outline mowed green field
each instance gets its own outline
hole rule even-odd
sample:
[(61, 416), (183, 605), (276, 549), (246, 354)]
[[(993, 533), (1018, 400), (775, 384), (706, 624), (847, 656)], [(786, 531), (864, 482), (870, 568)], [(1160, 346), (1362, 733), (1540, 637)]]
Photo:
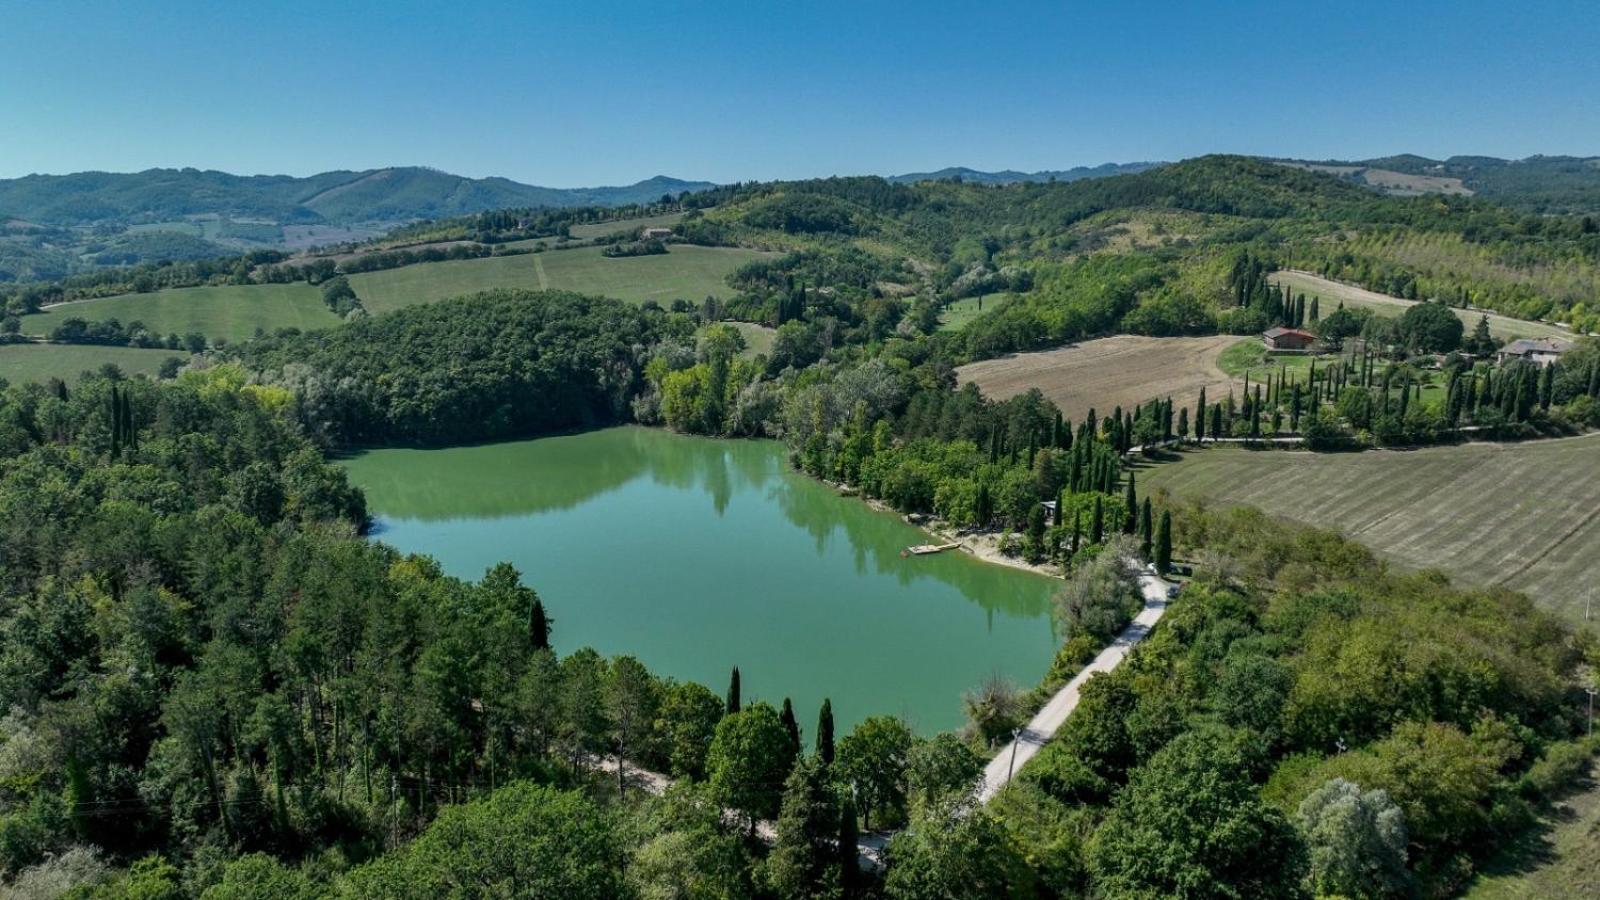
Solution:
[(0, 377), (13, 384), (31, 381), (44, 381), (52, 377), (74, 382), (84, 371), (96, 371), (106, 363), (114, 363), (127, 375), (154, 375), (164, 360), (170, 358), (189, 359), (188, 352), (124, 347), (35, 343), (0, 346)]
[(1177, 462), (1155, 464), (1140, 472), (1138, 483), (1148, 491), (1166, 489), (1177, 497), (1203, 499), (1213, 505), (1250, 505), (1272, 515), (1339, 530), (1403, 567), (1441, 569), (1463, 584), (1500, 585), (1528, 593), (1540, 605), (1576, 620), (1583, 618), (1585, 597), (1592, 590), (1600, 601), (1594, 560), (1600, 557), (1600, 480), (1592, 476), (1600, 465), (1600, 433), (1580, 437), (1502, 445), (1481, 443), (1405, 451), (1382, 450), (1332, 454), (1216, 448), (1183, 452)]
[(991, 312), (1002, 307), (1012, 295), (1005, 293), (993, 293), (975, 297), (968, 297), (952, 302), (941, 311), (939, 317), (939, 330), (944, 331), (962, 330), (974, 319), (983, 313)]
[(421, 264), (350, 276), (351, 285), (369, 313), (377, 314), (424, 302), (498, 288), (556, 289), (602, 295), (632, 302), (655, 300), (663, 305), (680, 298), (698, 303), (707, 296), (728, 297), (732, 292), (725, 278), (741, 265), (770, 254), (745, 249), (673, 245), (668, 254), (617, 258), (605, 258), (598, 247)]
[(569, 233), (573, 239), (584, 240), (606, 236), (621, 231), (630, 231), (645, 227), (670, 227), (682, 220), (684, 214), (680, 212), (650, 217), (642, 217), (570, 226)]
[[(1398, 318), (1410, 306), (1418, 302), (1381, 294), (1298, 271), (1280, 271), (1270, 276), (1270, 282), (1284, 285), (1297, 295), (1304, 292), (1309, 302), (1312, 297), (1319, 297), (1319, 315), (1326, 316), (1335, 311), (1341, 302), (1347, 307), (1372, 309), (1375, 314)], [(1521, 337), (1534, 338), (1556, 337), (1571, 340), (1573, 336), (1571, 330), (1547, 323), (1536, 322), (1487, 313), (1492, 337), (1505, 341)], [(1485, 312), (1477, 310), (1454, 309), (1469, 335)]]
[(745, 341), (745, 349), (740, 355), (746, 358), (752, 358), (760, 354), (770, 354), (774, 341), (776, 330), (767, 326), (745, 322), (731, 321), (727, 323), (737, 329)]
[(74, 317), (96, 322), (114, 318), (125, 325), (136, 320), (158, 335), (199, 333), (214, 341), (220, 337), (235, 342), (252, 337), (258, 327), (269, 334), (279, 328), (292, 327), (308, 330), (336, 325), (341, 321), (323, 302), (318, 288), (304, 282), (283, 284), (204, 286), (116, 296), (61, 304), (22, 318), (24, 333), (44, 336), (65, 319)]

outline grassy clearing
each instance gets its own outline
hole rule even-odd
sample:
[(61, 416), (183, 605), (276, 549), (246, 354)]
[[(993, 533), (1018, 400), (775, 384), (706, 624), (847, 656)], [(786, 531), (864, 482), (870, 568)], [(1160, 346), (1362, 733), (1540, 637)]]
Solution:
[(956, 370), (960, 382), (975, 381), (984, 394), (1000, 400), (1037, 387), (1073, 419), (1081, 419), (1091, 407), (1103, 416), (1119, 405), (1125, 409), (1157, 398), (1171, 396), (1176, 404), (1192, 404), (1203, 385), (1213, 399), (1225, 395), (1232, 381), (1216, 364), (1221, 352), (1239, 339), (1229, 336), (1170, 338), (1125, 335), (1083, 342), (1054, 350), (1020, 354), (971, 364)]
[[(1346, 307), (1370, 309), (1380, 315), (1395, 317), (1417, 302), (1381, 294), (1298, 271), (1280, 271), (1270, 277), (1271, 282), (1288, 286), (1295, 294), (1304, 293), (1309, 299), (1319, 297), (1319, 314), (1325, 316), (1337, 309), (1341, 300)], [(1558, 337), (1570, 339), (1574, 336), (1570, 330), (1552, 324), (1518, 319), (1488, 313), (1490, 333), (1498, 339)], [(1455, 313), (1464, 323), (1469, 333), (1485, 313), (1478, 310), (1455, 309)]]
[(645, 227), (670, 227), (682, 220), (684, 214), (679, 212), (655, 216), (616, 220), (607, 222), (575, 225), (570, 228), (570, 234), (573, 239), (584, 240), (605, 236), (621, 231), (630, 231)]
[(335, 325), (341, 320), (324, 305), (318, 288), (303, 282), (284, 284), (209, 286), (166, 290), (150, 293), (130, 294), (58, 305), (22, 319), (25, 334), (44, 335), (68, 317), (97, 321), (115, 318), (124, 324), (138, 321), (159, 335), (199, 333), (211, 339), (244, 340), (252, 337), (258, 328), (268, 333), (287, 326), (307, 330)]
[(154, 375), (164, 360), (175, 357), (186, 360), (190, 357), (186, 352), (176, 351), (88, 345), (36, 344), (0, 345), (0, 377), (11, 383), (46, 380), (53, 377), (72, 382), (87, 371), (95, 371), (107, 363), (115, 364), (126, 374)]
[[(1336, 355), (1314, 355), (1289, 353), (1277, 353), (1267, 350), (1259, 339), (1244, 339), (1227, 348), (1218, 358), (1219, 367), (1239, 382), (1241, 389), (1246, 378), (1252, 384), (1263, 383), (1285, 370), (1293, 381), (1306, 382), (1313, 359), (1321, 372), (1341, 358)], [(1437, 406), (1445, 401), (1447, 393), (1439, 373), (1425, 371), (1417, 374), (1422, 380), (1421, 402), (1426, 406)]]
[(655, 300), (665, 305), (678, 298), (698, 303), (707, 296), (729, 296), (733, 290), (726, 284), (726, 276), (743, 264), (766, 255), (752, 250), (673, 245), (669, 254), (608, 259), (595, 247), (479, 259), (427, 263), (351, 276), (350, 283), (370, 313), (376, 314), (418, 303), (498, 288), (555, 289), (602, 295), (633, 302)]
[(993, 293), (975, 297), (962, 298), (951, 303), (942, 310), (939, 316), (939, 331), (956, 331), (964, 329), (971, 321), (981, 314), (999, 309), (1007, 303), (1012, 295), (1004, 293)]
[(169, 221), (165, 222), (135, 224), (127, 227), (126, 232), (130, 234), (136, 234), (156, 232), (172, 232), (181, 233), (197, 237), (206, 237), (205, 229), (200, 223), (192, 221)]
[(745, 349), (740, 355), (745, 358), (752, 358), (760, 354), (770, 354), (773, 344), (776, 330), (767, 326), (745, 322), (727, 322), (740, 332), (744, 339), (746, 345)]
[(1560, 800), (1542, 814), (1536, 827), (1528, 834), (1512, 842), (1482, 867), (1480, 875), (1464, 895), (1465, 900), (1521, 900), (1525, 898), (1600, 897), (1600, 781), (1600, 768), (1595, 768), (1584, 789)]
[(1593, 561), (1600, 549), (1600, 482), (1591, 476), (1600, 462), (1600, 434), (1573, 438), (1501, 445), (1483, 443), (1405, 451), (1383, 450), (1341, 454), (1213, 448), (1182, 453), (1177, 461), (1157, 464), (1140, 474), (1140, 485), (1215, 504), (1255, 506), (1270, 514), (1341, 531), (1394, 562), (1410, 568), (1438, 568), (1471, 585), (1499, 584), (1527, 593), (1541, 605), (1579, 621), (1587, 591), (1595, 591)]

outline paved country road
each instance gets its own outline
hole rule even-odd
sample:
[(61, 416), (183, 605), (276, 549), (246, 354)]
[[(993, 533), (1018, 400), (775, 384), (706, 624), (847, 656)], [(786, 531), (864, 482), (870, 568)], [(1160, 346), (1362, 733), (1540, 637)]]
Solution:
[[(1054, 735), (1078, 705), (1082, 685), (1095, 674), (1113, 671), (1150, 632), (1165, 613), (1168, 603), (1169, 582), (1151, 574), (1140, 574), (1139, 583), (1145, 602), (1143, 610), (1116, 638), (1044, 705), (1013, 742), (1004, 747), (987, 766), (974, 798), (979, 805), (986, 803), (999, 793), (1010, 780)], [(862, 835), (858, 847), (859, 862), (864, 868), (881, 868), (884, 863), (884, 852), (892, 833), (876, 832)], [(652, 794), (663, 794), (672, 781), (670, 777), (626, 764), (626, 780)], [(776, 840), (775, 823), (759, 820), (755, 825), (755, 835), (770, 844)], [(599, 769), (615, 777), (621, 761), (616, 756), (606, 755), (595, 759)], [(724, 818), (732, 826), (743, 827), (743, 815), (725, 809)]]
[(1166, 611), (1168, 583), (1155, 575), (1144, 574), (1138, 578), (1145, 601), (1144, 609), (1128, 626), (1081, 671), (1048, 701), (1011, 743), (1001, 749), (986, 767), (977, 796), (979, 804), (986, 803), (999, 793), (1011, 779), (1052, 738), (1078, 705), (1082, 685), (1094, 675), (1114, 670), (1140, 641), (1147, 636)]

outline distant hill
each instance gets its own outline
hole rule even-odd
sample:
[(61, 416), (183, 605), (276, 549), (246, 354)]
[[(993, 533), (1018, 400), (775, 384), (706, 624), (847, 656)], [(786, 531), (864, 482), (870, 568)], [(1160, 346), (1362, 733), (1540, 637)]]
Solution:
[(463, 214), (498, 208), (534, 206), (620, 206), (659, 198), (663, 194), (706, 189), (714, 185), (659, 176), (628, 186), (562, 189), (528, 185), (502, 178), (472, 179), (422, 167), (397, 167), (356, 172), (334, 171), (302, 178), (289, 176), (243, 176), (193, 169), (154, 169), (136, 173), (85, 172), (67, 175), (35, 175), (0, 181), (0, 217), (13, 217), (46, 225), (65, 226), (112, 222), (164, 222), (196, 216), (219, 216), (284, 224), (341, 224), (403, 221)]
[(1572, 214), (1600, 212), (1600, 157), (1536, 156), (1515, 160), (1478, 156), (1455, 156), (1439, 161), (1411, 153), (1365, 160), (1343, 161), (1275, 160), (1282, 163), (1322, 171), (1394, 195), (1437, 193), (1476, 195), (1515, 209), (1542, 214)]
[(1008, 184), (1022, 182), (1065, 182), (1143, 172), (1167, 164), (1163, 162), (1136, 162), (1132, 163), (1107, 163), (1092, 167), (1082, 166), (1064, 170), (1050, 170), (1028, 173), (1012, 170), (988, 172), (962, 167), (948, 167), (937, 171), (889, 176), (887, 180), (898, 183), (914, 183), (926, 181), (957, 180), (969, 183), (988, 184)]

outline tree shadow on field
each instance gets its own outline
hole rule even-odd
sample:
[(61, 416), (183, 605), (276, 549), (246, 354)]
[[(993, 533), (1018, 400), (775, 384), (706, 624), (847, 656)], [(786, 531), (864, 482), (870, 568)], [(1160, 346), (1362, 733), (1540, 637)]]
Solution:
[(1558, 856), (1554, 835), (1563, 827), (1570, 825), (1580, 819), (1580, 813), (1569, 800), (1579, 795), (1596, 789), (1595, 770), (1591, 770), (1590, 776), (1577, 780), (1552, 800), (1541, 805), (1537, 811), (1535, 821), (1503, 844), (1494, 854), (1477, 865), (1477, 875), (1487, 877), (1507, 877), (1527, 875), (1542, 867), (1556, 863)]

